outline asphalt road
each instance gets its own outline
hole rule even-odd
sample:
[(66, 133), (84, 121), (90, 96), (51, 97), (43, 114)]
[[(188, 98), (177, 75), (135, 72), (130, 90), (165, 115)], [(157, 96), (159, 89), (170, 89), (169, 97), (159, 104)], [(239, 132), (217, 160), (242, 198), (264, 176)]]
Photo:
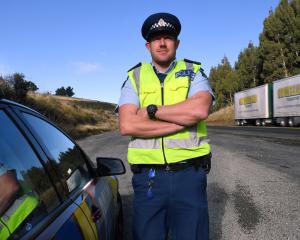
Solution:
[[(208, 131), (211, 141), (213, 156), (213, 166), (208, 178), (208, 195), (210, 219), (210, 239), (216, 240), (221, 239), (235, 240), (246, 239), (286, 239), (293, 240), (300, 239), (300, 129), (279, 128), (233, 127), (209, 127)], [(94, 161), (97, 156), (115, 157), (123, 159), (125, 164), (129, 137), (122, 137), (117, 133), (107, 133), (93, 136), (78, 142)], [(119, 177), (120, 183), (120, 191), (123, 201), (125, 225), (125, 240), (131, 240), (131, 218), (132, 202), (131, 173), (126, 163), (127, 174)]]

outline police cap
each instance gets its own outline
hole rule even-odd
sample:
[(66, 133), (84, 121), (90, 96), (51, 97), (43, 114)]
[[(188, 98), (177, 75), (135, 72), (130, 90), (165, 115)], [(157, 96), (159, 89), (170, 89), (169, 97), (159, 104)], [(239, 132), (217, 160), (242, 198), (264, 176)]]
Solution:
[(177, 38), (181, 30), (181, 25), (179, 19), (175, 16), (169, 13), (157, 13), (150, 15), (144, 22), (141, 30), (143, 38), (147, 41), (151, 39), (151, 37), (155, 36), (156, 34), (165, 33), (175, 36)]

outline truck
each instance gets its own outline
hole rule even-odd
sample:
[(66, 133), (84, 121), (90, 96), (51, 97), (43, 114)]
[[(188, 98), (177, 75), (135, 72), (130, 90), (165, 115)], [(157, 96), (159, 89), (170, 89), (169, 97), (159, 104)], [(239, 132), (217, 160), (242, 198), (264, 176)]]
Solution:
[(295, 76), (279, 80), (273, 82), (273, 117), (276, 124), (280, 124), (282, 126), (296, 126), (300, 125), (300, 74)]
[(295, 76), (277, 80), (272, 83), (270, 83), (235, 93), (234, 96), (234, 107), (235, 121), (237, 125), (250, 125), (263, 126), (273, 124), (284, 126), (300, 126), (300, 74)]

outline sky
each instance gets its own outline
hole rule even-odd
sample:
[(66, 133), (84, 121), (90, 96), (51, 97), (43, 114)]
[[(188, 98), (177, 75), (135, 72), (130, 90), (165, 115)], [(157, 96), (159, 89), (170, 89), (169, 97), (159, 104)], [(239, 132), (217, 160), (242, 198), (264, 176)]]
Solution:
[(97, 100), (106, 102), (117, 103), (120, 95), (120, 88), (127, 76), (127, 71), (141, 61), (150, 63), (151, 59), (141, 34), (141, 27), (144, 21), (149, 15), (159, 12), (168, 12), (177, 16), (181, 22), (182, 28), (179, 38), (181, 42), (177, 52), (177, 59), (187, 58), (202, 63), (202, 67), (208, 76), (210, 68), (218, 65), (226, 55), (232, 65), (237, 61), (239, 53), (248, 46), (250, 40), (258, 47), (259, 41), (259, 35), (263, 29), (263, 21), (268, 15), (271, 8), (275, 9), (280, 0), (217, 0), (213, 1), (187, 0), (182, 1), (160, 0), (129, 0), (125, 1), (77, 0), (0, 0), (0, 75), (5, 76), (17, 72), (24, 73), (25, 79), (35, 83), (41, 93), (49, 92), (54, 93), (57, 88), (70, 86), (74, 89), (75, 97)]

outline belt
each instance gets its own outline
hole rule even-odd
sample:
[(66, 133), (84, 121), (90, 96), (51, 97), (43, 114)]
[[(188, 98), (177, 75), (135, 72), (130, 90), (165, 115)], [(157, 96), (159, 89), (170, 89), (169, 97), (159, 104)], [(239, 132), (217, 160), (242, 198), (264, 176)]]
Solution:
[(178, 171), (183, 170), (191, 166), (195, 167), (197, 171), (200, 167), (203, 168), (206, 173), (209, 173), (211, 166), (211, 152), (210, 154), (203, 156), (184, 160), (176, 163), (164, 164), (133, 164), (130, 166), (133, 173), (139, 173), (144, 169), (151, 169), (169, 171)]

